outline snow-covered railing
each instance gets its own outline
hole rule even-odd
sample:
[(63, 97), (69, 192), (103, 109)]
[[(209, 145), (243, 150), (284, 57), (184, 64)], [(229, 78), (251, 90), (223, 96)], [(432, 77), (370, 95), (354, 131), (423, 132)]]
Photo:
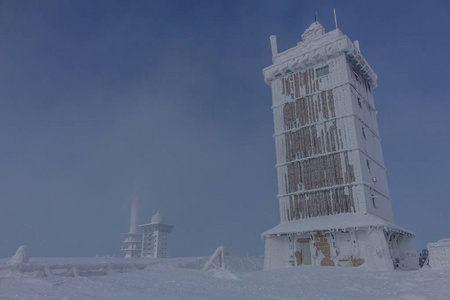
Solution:
[(213, 254), (205, 264), (202, 269), (202, 271), (206, 271), (211, 267), (214, 269), (225, 269), (225, 264), (224, 257), (225, 251), (223, 246), (221, 246), (217, 248)]

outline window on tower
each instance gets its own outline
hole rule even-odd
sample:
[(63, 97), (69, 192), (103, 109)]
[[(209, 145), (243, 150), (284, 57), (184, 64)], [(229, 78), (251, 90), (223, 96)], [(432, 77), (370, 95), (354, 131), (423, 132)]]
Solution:
[(368, 169), (370, 170), (370, 165), (369, 160), (366, 160)]
[(361, 109), (362, 107), (362, 105), (361, 100), (358, 96), (357, 101), (358, 99), (358, 105)]
[(364, 138), (365, 140), (366, 138), (364, 127), (362, 127), (362, 134)]
[(329, 66), (328, 65), (321, 68), (316, 69), (316, 77), (319, 77), (329, 74)]
[(377, 208), (375, 201), (375, 195), (373, 194), (371, 194), (372, 203), (374, 208)]

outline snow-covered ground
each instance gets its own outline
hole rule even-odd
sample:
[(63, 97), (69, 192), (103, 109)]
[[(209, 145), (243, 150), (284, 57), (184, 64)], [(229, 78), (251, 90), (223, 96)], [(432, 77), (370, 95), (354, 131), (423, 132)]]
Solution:
[[(9, 275), (7, 270), (0, 271), (0, 299), (450, 299), (450, 270), (433, 270), (428, 268), (417, 271), (373, 271), (355, 268), (319, 267), (304, 266), (296, 268), (262, 271), (262, 257), (240, 257), (226, 256), (225, 261), (228, 271), (200, 271), (207, 258), (141, 259), (103, 258), (30, 258), (30, 264), (99, 264), (106, 263), (125, 264), (131, 261), (147, 265), (144, 269), (125, 272), (111, 271), (107, 276), (82, 276), (72, 277), (57, 275), (50, 277), (40, 277), (35, 273)], [(7, 259), (0, 260), (0, 268), (6, 266)]]

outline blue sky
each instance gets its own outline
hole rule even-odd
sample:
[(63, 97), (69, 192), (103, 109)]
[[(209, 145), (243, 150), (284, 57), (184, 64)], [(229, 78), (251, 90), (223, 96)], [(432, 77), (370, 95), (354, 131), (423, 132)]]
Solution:
[(442, 1), (135, 1), (1, 1), (0, 6), (0, 171), (0, 257), (10, 256), (22, 244), (29, 245), (30, 256), (73, 256), (120, 255), (121, 233), (129, 230), (130, 202), (136, 184), (139, 197), (139, 224), (146, 223), (158, 209), (168, 222), (176, 225), (172, 237), (172, 256), (210, 255), (221, 244), (234, 255), (263, 255), (260, 233), (279, 223), (270, 88), (264, 83), (261, 70), (271, 64), (270, 35), (277, 35), (279, 52), (288, 49), (301, 40), (301, 35), (312, 22), (315, 11), (326, 30), (334, 29), (333, 8), (337, 10), (339, 29), (353, 40), (359, 40), (362, 53), (378, 75), (378, 86), (374, 94), (395, 220), (397, 224), (415, 232), (417, 248), (450, 235), (450, 158), (450, 108), (449, 101), (450, 3)]

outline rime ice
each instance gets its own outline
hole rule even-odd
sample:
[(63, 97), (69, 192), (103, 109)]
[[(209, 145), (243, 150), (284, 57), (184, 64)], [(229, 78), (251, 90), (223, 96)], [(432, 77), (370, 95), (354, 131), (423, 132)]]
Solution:
[(276, 163), (281, 224), (263, 233), (266, 244), (265, 253), (265, 268), (270, 269), (293, 265), (345, 266), (362, 266), (381, 269), (405, 268), (418, 269), (418, 257), (412, 240), (414, 233), (394, 225), (391, 205), (372, 91), (377, 85), (377, 76), (359, 51), (359, 43), (353, 42), (338, 29), (327, 33), (318, 22), (314, 22), (302, 35), (302, 41), (296, 46), (278, 54), (275, 36), (270, 37), (274, 64), (263, 70), (264, 80), (272, 89), (272, 107), (274, 119), (274, 135), (276, 147)]

